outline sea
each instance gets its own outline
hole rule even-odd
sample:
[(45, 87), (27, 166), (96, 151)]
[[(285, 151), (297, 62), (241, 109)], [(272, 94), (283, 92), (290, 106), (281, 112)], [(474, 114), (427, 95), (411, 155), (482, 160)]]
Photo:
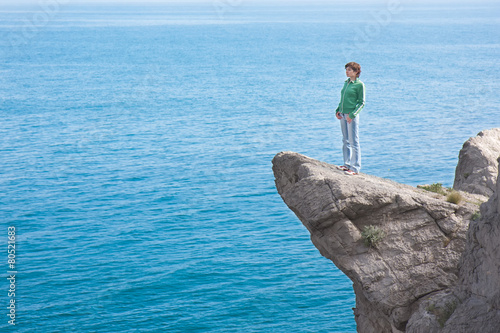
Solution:
[(243, 0), (141, 4), (81, 3), (66, 0), (42, 0), (28, 5), (0, 4), (0, 243), (1, 247), (0, 326), (1, 332), (325, 332), (356, 333), (352, 282), (311, 244), (309, 233), (276, 192), (271, 160), (280, 151), (293, 151), (333, 164), (342, 164), (340, 127), (334, 116), (345, 75), (344, 64), (358, 61), (366, 88), (366, 106), (360, 114), (362, 172), (411, 185), (439, 183), (452, 187), (459, 152), (464, 142), (485, 129), (500, 127), (500, 32), (500, 4), (493, 2), (420, 2), (400, 0), (357, 2), (259, 2)]

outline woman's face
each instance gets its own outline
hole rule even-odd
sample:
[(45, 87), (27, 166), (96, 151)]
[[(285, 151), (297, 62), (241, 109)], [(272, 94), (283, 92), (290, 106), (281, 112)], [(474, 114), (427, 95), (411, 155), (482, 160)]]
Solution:
[(346, 70), (346, 76), (351, 78), (355, 78), (357, 73), (357, 72), (354, 71), (351, 67), (347, 67)]

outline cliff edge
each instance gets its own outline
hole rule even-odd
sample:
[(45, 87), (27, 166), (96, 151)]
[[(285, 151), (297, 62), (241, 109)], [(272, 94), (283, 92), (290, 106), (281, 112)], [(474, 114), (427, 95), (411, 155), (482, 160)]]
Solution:
[(458, 205), (447, 201), (445, 196), (369, 175), (348, 176), (334, 166), (293, 152), (281, 152), (273, 158), (273, 168), (277, 190), (289, 208), (294, 212), (311, 234), (311, 239), (322, 255), (329, 259), (352, 280), (356, 298), (355, 318), (358, 332), (365, 333), (406, 332), (415, 333), (467, 332), (500, 333), (500, 217), (499, 183), (494, 180), (496, 191), (481, 208), (481, 217), (476, 199)]

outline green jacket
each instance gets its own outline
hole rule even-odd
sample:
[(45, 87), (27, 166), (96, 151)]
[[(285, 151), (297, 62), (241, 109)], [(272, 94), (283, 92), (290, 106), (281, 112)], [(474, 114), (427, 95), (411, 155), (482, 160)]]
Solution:
[(357, 77), (355, 81), (351, 81), (349, 77), (344, 83), (344, 85), (341, 91), (341, 99), (338, 107), (335, 112), (339, 112), (344, 114), (348, 114), (351, 119), (355, 118), (363, 108), (365, 104), (365, 86), (363, 82)]

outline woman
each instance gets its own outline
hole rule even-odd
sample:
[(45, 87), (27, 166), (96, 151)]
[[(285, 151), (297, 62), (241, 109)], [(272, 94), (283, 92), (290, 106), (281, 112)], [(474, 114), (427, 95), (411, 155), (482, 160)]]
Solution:
[(347, 79), (341, 91), (341, 99), (339, 105), (336, 110), (336, 118), (340, 120), (343, 139), (343, 151), (344, 165), (337, 167), (350, 175), (356, 175), (360, 172), (361, 166), (361, 154), (358, 131), (359, 125), (359, 113), (363, 108), (365, 104), (365, 87), (363, 82), (359, 80), (361, 69), (360, 65), (355, 62), (350, 62), (345, 65)]

